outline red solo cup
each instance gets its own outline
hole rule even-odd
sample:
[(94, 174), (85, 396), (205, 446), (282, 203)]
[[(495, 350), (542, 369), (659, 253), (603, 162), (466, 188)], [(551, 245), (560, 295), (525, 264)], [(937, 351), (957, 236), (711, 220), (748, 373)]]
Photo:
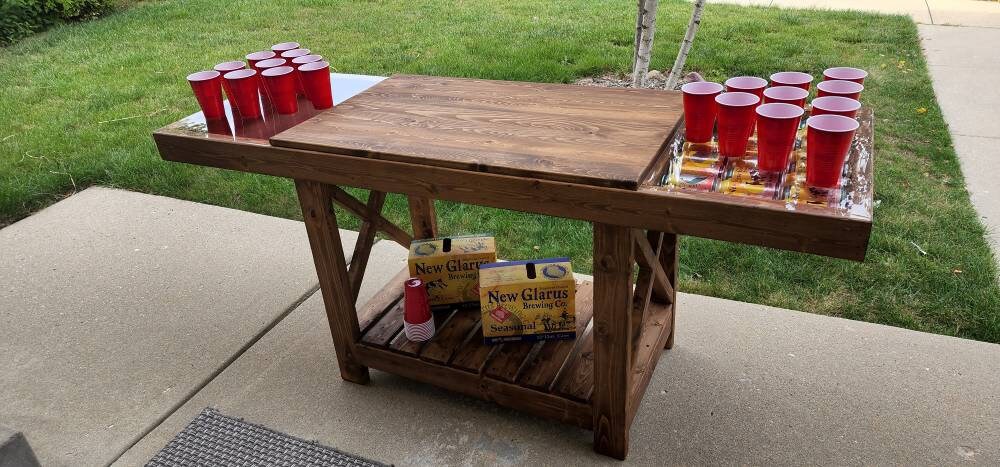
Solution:
[(329, 63), (325, 61), (318, 61), (300, 65), (298, 69), (300, 78), (304, 88), (306, 96), (312, 103), (316, 111), (333, 107), (333, 100), (330, 80)]
[(812, 102), (811, 116), (830, 114), (840, 115), (851, 118), (855, 118), (861, 107), (861, 103), (856, 100), (839, 96), (826, 96), (815, 98)]
[(280, 57), (290, 61), (294, 58), (311, 54), (311, 51), (308, 49), (304, 49), (298, 48), (296, 49), (288, 50), (281, 53)]
[(718, 107), (718, 142), (720, 155), (727, 157), (745, 157), (749, 138), (754, 128), (754, 109), (760, 103), (760, 98), (753, 94), (742, 92), (726, 92), (715, 97)]
[(320, 55), (314, 54), (305, 55), (296, 57), (291, 60), (291, 64), (294, 68), (298, 68), (298, 66), (304, 64), (323, 60), (323, 57)]
[(259, 85), (259, 78), (258, 73), (254, 70), (246, 69), (242, 69), (227, 73), (222, 77), (228, 82), (227, 92), (230, 92), (229, 98), (230, 102), (235, 108), (239, 115), (245, 118), (252, 119), (260, 117), (261, 111), (258, 91)]
[(858, 122), (854, 119), (838, 115), (821, 115), (807, 118), (807, 142), (806, 181), (808, 185), (823, 188), (829, 188), (836, 187), (839, 183), (844, 164), (852, 142), (854, 134), (859, 126)]
[(298, 68), (300, 65), (319, 61), (323, 61), (323, 57), (321, 55), (312, 54), (292, 58), (290, 67), (291, 66), (296, 69), (295, 73), (298, 87), (298, 91), (300, 95), (305, 95), (304, 86), (302, 83), (300, 74)]
[(685, 140), (694, 143), (707, 143), (711, 141), (716, 118), (718, 113), (718, 106), (714, 98), (723, 91), (723, 86), (718, 83), (702, 81), (688, 83), (682, 86), (685, 127)]
[(823, 71), (824, 80), (839, 80), (852, 81), (862, 85), (868, 74), (865, 70), (849, 67), (833, 67)]
[(809, 93), (806, 89), (800, 87), (786, 86), (776, 86), (765, 89), (764, 93), (764, 103), (785, 103), (795, 105), (803, 109)]
[(297, 42), (285, 42), (281, 43), (275, 44), (270, 48), (276, 55), (280, 57), (283, 52), (290, 50), (299, 49), (301, 45)]
[(207, 120), (212, 120), (225, 118), (225, 112), (223, 103), (222, 84), (221, 74), (217, 71), (212, 70), (210, 71), (202, 71), (190, 74), (187, 78), (204, 115)]
[(282, 53), (281, 57), (287, 60), (289, 66), (293, 67), (293, 75), (295, 75), (296, 90), (298, 95), (304, 95), (304, 90), (300, 79), (298, 75), (297, 66), (293, 61), (297, 58), (311, 55), (311, 51), (308, 49), (293, 49)]
[(246, 68), (245, 63), (241, 61), (228, 61), (215, 65), (214, 70), (224, 75), (229, 72), (241, 69)]
[(750, 93), (756, 95), (759, 99), (763, 99), (763, 92), (769, 83), (762, 78), (751, 76), (741, 76), (732, 78), (725, 81), (726, 91), (729, 92), (741, 92)]
[(809, 74), (801, 72), (780, 72), (770, 75), (771, 87), (788, 86), (801, 88), (807, 91), (810, 89), (811, 82), (815, 79), (813, 76)]
[(859, 100), (860, 95), (865, 86), (852, 81), (836, 80), (821, 81), (817, 86), (818, 92), (818, 97), (831, 96), (829, 95), (845, 97), (856, 100)]
[[(219, 72), (220, 74), (224, 75), (229, 72), (241, 69), (246, 68), (244, 62), (240, 61), (230, 61), (226, 62), (220, 63), (214, 66), (214, 70)], [(226, 80), (222, 80), (223, 87), (228, 95), (232, 94), (231, 93), (228, 88), (228, 83)]]
[(262, 72), (267, 69), (276, 67), (285, 66), (287, 65), (287, 60), (280, 58), (274, 58), (272, 59), (262, 60), (255, 63), (254, 67), (258, 72)]
[(272, 51), (258, 51), (246, 55), (245, 57), (250, 67), (255, 69), (257, 62), (270, 59), (277, 57), (276, 53)]
[[(741, 76), (728, 79), (725, 83), (727, 92), (744, 92), (754, 94), (759, 98), (758, 105), (763, 101), (763, 92), (767, 85), (767, 81), (762, 78), (751, 76)], [(756, 114), (751, 112), (751, 117), (755, 122), (756, 118)], [(751, 129), (751, 136), (754, 130)]]
[(420, 279), (415, 277), (407, 279), (404, 283), (404, 332), (408, 340), (419, 342), (431, 339), (435, 332), (435, 326), (429, 303), (428, 294), (425, 283)]
[[(766, 103), (756, 108), (757, 120), (757, 134), (758, 168), (762, 171), (774, 172), (782, 170), (788, 166), (789, 155), (794, 146), (797, 130), (804, 111), (802, 107), (786, 103)], [(803, 91), (801, 88), (792, 88)]]
[(295, 75), (293, 73), (294, 69), (289, 66), (278, 67), (265, 69), (261, 74), (263, 81), (265, 90), (271, 103), (279, 114), (293, 114), (298, 112)]

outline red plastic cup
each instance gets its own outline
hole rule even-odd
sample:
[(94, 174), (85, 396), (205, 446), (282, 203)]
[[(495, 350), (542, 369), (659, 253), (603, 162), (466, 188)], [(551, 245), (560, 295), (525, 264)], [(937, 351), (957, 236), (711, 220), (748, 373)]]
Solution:
[(836, 80), (821, 81), (817, 86), (818, 92), (818, 97), (831, 96), (829, 95), (845, 97), (856, 100), (860, 100), (860, 95), (865, 86), (852, 81)]
[(212, 70), (193, 73), (186, 77), (204, 114), (206, 120), (212, 120), (225, 118), (225, 112), (223, 102), (222, 79), (221, 74), (217, 71)]
[(250, 68), (256, 69), (255, 64), (260, 61), (276, 58), (277, 54), (275, 52), (267, 50), (269, 51), (261, 51), (250, 53), (245, 56)]
[(718, 83), (702, 81), (688, 83), (682, 86), (685, 129), (685, 140), (694, 143), (707, 143), (711, 141), (718, 110), (718, 106), (714, 98), (723, 91), (723, 86)]
[(246, 68), (245, 62), (240, 61), (228, 61), (215, 65), (214, 70), (224, 75), (229, 72), (241, 69)]
[(299, 49), (301, 45), (297, 42), (285, 42), (272, 45), (271, 49), (276, 55), (280, 57), (283, 52), (290, 50)]
[(762, 78), (751, 76), (740, 76), (731, 78), (725, 81), (726, 91), (729, 92), (741, 92), (750, 93), (756, 95), (759, 99), (763, 99), (763, 93), (768, 84), (768, 82)]
[(298, 69), (299, 75), (305, 91), (306, 96), (311, 102), (316, 110), (320, 110), (333, 107), (333, 103), (332, 90), (330, 80), (329, 63), (325, 61), (317, 61), (300, 65)]
[(800, 87), (786, 86), (775, 86), (765, 89), (764, 93), (764, 103), (785, 103), (795, 105), (803, 109), (809, 93), (806, 89)]
[(321, 55), (310, 54), (308, 55), (304, 55), (292, 58), (290, 66), (292, 66), (295, 70), (297, 89), (298, 94), (304, 96), (305, 94), (304, 86), (302, 82), (298, 67), (303, 64), (315, 62), (324, 60)]
[(749, 138), (754, 128), (755, 109), (761, 99), (754, 94), (742, 92), (726, 92), (714, 97), (718, 107), (718, 142), (720, 155), (727, 157), (745, 157)]
[(851, 118), (855, 118), (861, 107), (861, 103), (856, 100), (839, 96), (826, 96), (815, 98), (812, 102), (811, 116), (830, 114), (840, 115)]
[(823, 71), (824, 80), (842, 80), (855, 82), (862, 85), (868, 74), (865, 70), (849, 67), (833, 67)]
[(766, 103), (756, 108), (757, 120), (758, 169), (762, 171), (774, 172), (782, 170), (788, 166), (788, 160), (795, 143), (796, 133), (804, 111), (801, 107), (793, 104), (783, 103)]
[(269, 68), (279, 67), (287, 65), (287, 60), (280, 58), (273, 58), (259, 61), (254, 64), (254, 68), (260, 73)]
[(801, 72), (780, 72), (770, 75), (771, 85), (772, 87), (785, 86), (797, 87), (809, 91), (811, 83), (814, 79), (813, 75)]
[(294, 58), (311, 54), (311, 51), (308, 49), (304, 49), (298, 48), (296, 49), (288, 50), (281, 53), (280, 57), (290, 61)]
[(291, 65), (295, 68), (303, 64), (308, 63), (324, 60), (321, 55), (314, 54), (310, 54), (296, 57), (291, 60)]
[(271, 103), (279, 114), (293, 114), (298, 112), (295, 76), (293, 67), (288, 66), (277, 67), (265, 69), (261, 74), (265, 90)]
[[(767, 86), (768, 82), (762, 78), (751, 76), (741, 76), (728, 79), (725, 83), (727, 92), (744, 92), (754, 94), (759, 98), (758, 105), (763, 101), (763, 91)], [(755, 122), (756, 118), (756, 113), (751, 113), (751, 117)], [(754, 133), (751, 129), (751, 135)]]
[(293, 75), (295, 75), (296, 89), (298, 95), (304, 95), (304, 91), (297, 70), (297, 65), (294, 64), (294, 59), (299, 57), (308, 56), (312, 53), (309, 49), (298, 49), (289, 50), (281, 53), (281, 57), (288, 61), (289, 66), (293, 67)]
[(854, 119), (838, 115), (821, 115), (807, 118), (807, 142), (806, 181), (808, 185), (823, 188), (829, 188), (836, 187), (839, 183), (844, 164), (859, 123)]
[(261, 115), (261, 110), (258, 91), (259, 85), (259, 78), (258, 74), (255, 70), (245, 69), (228, 72), (222, 77), (228, 82), (227, 92), (229, 92), (229, 100), (241, 117), (249, 119), (259, 118)]
[[(241, 69), (246, 68), (244, 62), (240, 61), (230, 61), (226, 62), (220, 63), (214, 66), (214, 70), (219, 72), (220, 74), (224, 75), (229, 72)], [(228, 83), (226, 80), (222, 80), (222, 84), (227, 94), (231, 94), (228, 88)]]
[(407, 279), (404, 283), (404, 332), (409, 341), (420, 342), (431, 339), (436, 331), (432, 313), (429, 304), (429, 299), (426, 286), (421, 279), (415, 277)]

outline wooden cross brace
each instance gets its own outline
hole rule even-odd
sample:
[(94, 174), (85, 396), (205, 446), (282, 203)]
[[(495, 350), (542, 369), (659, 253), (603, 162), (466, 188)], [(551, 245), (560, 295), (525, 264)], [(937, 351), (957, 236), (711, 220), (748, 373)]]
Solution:
[[(381, 213), (386, 197), (386, 192), (371, 190), (366, 204), (362, 202), (338, 186), (330, 186), (333, 201), (362, 220), (348, 273), (348, 280), (353, 298), (357, 300), (364, 274), (377, 233), (381, 232), (391, 239), (405, 248), (409, 248), (413, 237), (404, 230), (383, 217)], [(436, 217), (432, 200), (414, 197), (408, 197), (414, 232), (419, 239), (436, 236)]]

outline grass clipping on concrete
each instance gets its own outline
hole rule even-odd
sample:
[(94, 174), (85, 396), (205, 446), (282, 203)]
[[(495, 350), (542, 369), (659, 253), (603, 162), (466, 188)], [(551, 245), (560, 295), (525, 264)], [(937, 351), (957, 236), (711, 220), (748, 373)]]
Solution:
[[(98, 21), (58, 27), (0, 51), (0, 223), (10, 223), (85, 186), (103, 184), (291, 218), (302, 217), (289, 180), (165, 162), (157, 156), (150, 132), (198, 109), (183, 76), (280, 41), (295, 40), (330, 59), (336, 71), (383, 75), (406, 73), (568, 83), (581, 77), (628, 71), (632, 55), (634, 1), (578, 0), (481, 2), (447, 1), (409, 2), (243, 2), (237, 10), (226, 2), (197, 0), (146, 2)], [(863, 100), (876, 111), (876, 207), (874, 228), (866, 262), (859, 263), (688, 237), (682, 239), (682, 291), (691, 292), (1000, 343), (1000, 296), (993, 259), (972, 206), (920, 52), (916, 27), (907, 17), (747, 7), (709, 4), (686, 68), (714, 81), (737, 75), (765, 76), (777, 70), (804, 70), (819, 76), (826, 66), (854, 65), (870, 71)], [(570, 255), (582, 273), (591, 269), (591, 231), (586, 223), (439, 202), (442, 232), (450, 234), (494, 232), (503, 258), (514, 259)], [(690, 3), (670, 0), (661, 6), (652, 69), (669, 69), (690, 13)], [(406, 226), (405, 202), (392, 195), (386, 209), (388, 216)], [(342, 215), (344, 227), (357, 228), (357, 221)]]

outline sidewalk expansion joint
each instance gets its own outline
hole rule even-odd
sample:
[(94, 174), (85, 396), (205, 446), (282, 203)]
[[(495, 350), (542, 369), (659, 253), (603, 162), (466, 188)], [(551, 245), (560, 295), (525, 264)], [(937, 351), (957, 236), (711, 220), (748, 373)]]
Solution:
[(155, 422), (136, 437), (123, 449), (116, 454), (113, 459), (105, 465), (109, 466), (113, 464), (148, 435), (158, 428), (165, 421), (197, 395), (202, 390), (243, 355), (292, 312), (319, 290), (319, 283), (317, 282), (291, 304), (266, 326), (258, 332), (198, 385), (183, 398), (176, 403), (164, 414), (159, 417)]
[[(185, 405), (228, 368), (289, 315), (321, 288), (317, 280), (308, 290), (292, 303), (265, 327), (257, 333), (231, 356), (227, 359), (203, 381), (181, 400), (174, 404), (170, 409), (130, 442), (126, 447), (118, 452), (105, 466), (111, 466), (147, 436), (154, 431), (181, 408)], [(345, 259), (349, 265), (352, 259), (354, 251)], [(381, 240), (376, 236), (373, 246)]]

